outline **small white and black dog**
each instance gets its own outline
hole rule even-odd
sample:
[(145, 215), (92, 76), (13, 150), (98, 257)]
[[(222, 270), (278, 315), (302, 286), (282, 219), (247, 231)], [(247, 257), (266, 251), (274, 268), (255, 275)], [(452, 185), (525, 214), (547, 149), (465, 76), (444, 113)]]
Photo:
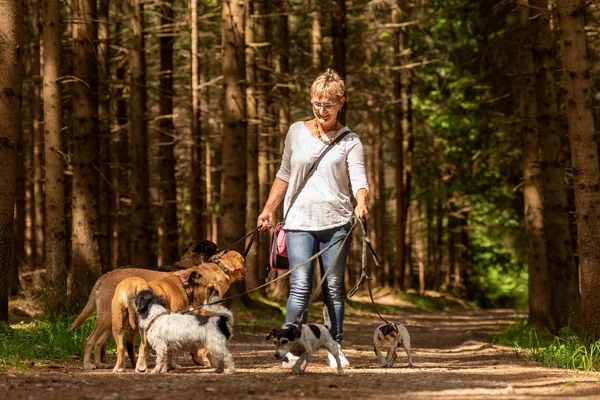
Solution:
[[(407, 329), (402, 324), (396, 323), (391, 323), (387, 324), (382, 324), (377, 327), (374, 332), (374, 351), (381, 363), (381, 367), (387, 368), (391, 368), (396, 360), (397, 356), (396, 351), (401, 345), (404, 349), (408, 357), (408, 366), (413, 367), (412, 360), (410, 337)], [(387, 350), (387, 354), (384, 358), (380, 350)]]
[(193, 314), (182, 314), (170, 312), (165, 306), (163, 299), (150, 290), (143, 290), (135, 296), (135, 304), (143, 341), (145, 337), (157, 354), (156, 365), (151, 373), (163, 373), (168, 371), (168, 367), (171, 363), (171, 358), (174, 353), (181, 350), (193, 350), (203, 345), (212, 359), (210, 364), (217, 365), (217, 372), (231, 374), (235, 372), (233, 358), (227, 347), (227, 343), (232, 336), (233, 320), (232, 313), (224, 307), (216, 305), (203, 307), (214, 316), (208, 316)]
[[(344, 374), (343, 369), (339, 357), (338, 346), (337, 342), (333, 339), (329, 326), (318, 324), (304, 324), (286, 323), (279, 329), (273, 329), (265, 339), (270, 341), (272, 337), (275, 347), (274, 357), (285, 361), (288, 352), (299, 357), (292, 369), (292, 374), (299, 374), (303, 372), (308, 364), (310, 356), (319, 349), (326, 348), (334, 357), (336, 361), (338, 374)], [(328, 316), (325, 316), (325, 322), (328, 322)]]

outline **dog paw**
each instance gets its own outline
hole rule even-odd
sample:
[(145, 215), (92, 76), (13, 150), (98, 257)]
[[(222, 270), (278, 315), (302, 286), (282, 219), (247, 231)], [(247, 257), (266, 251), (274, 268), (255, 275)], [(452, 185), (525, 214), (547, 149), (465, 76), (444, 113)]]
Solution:
[(96, 365), (95, 365), (91, 363), (84, 363), (84, 370), (93, 370), (97, 368)]
[(147, 372), (147, 368), (146, 366), (142, 366), (138, 367), (136, 366), (135, 372), (138, 373), (145, 373)]
[(112, 372), (115, 373), (121, 373), (125, 371), (125, 368), (121, 367), (118, 367), (116, 366), (114, 367)]
[(171, 369), (174, 370), (178, 370), (182, 369), (182, 366), (176, 363), (172, 362), (170, 366)]
[(96, 368), (103, 369), (110, 369), (112, 365), (113, 364), (103, 363), (97, 363), (96, 366)]

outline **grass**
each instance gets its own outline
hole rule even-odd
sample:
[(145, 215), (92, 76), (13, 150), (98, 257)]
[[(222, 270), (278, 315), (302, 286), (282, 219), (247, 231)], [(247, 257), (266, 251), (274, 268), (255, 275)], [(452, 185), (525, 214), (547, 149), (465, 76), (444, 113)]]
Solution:
[(493, 338), (494, 342), (512, 346), (520, 354), (531, 360), (546, 366), (585, 371), (600, 371), (600, 341), (593, 341), (583, 340), (567, 328), (563, 329), (558, 336), (552, 336), (538, 331), (527, 323), (526, 318), (517, 318), (514, 324), (502, 327), (501, 332)]
[(73, 332), (67, 331), (74, 318), (59, 317), (51, 320), (33, 320), (27, 323), (22, 322), (18, 324), (11, 325), (4, 323), (0, 324), (0, 368), (13, 368), (20, 371), (25, 369), (37, 361), (46, 360), (70, 360), (81, 355), (85, 339), (93, 328), (94, 319), (89, 320)]

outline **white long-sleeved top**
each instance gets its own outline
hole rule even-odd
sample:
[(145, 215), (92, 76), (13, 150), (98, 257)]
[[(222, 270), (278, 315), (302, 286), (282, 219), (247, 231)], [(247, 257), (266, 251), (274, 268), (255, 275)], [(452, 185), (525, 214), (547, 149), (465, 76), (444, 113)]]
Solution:
[[(350, 132), (329, 151), (319, 163), (316, 170), (306, 183), (291, 208), (284, 225), (285, 230), (317, 231), (341, 226), (347, 223), (353, 214), (351, 199), (361, 188), (369, 190), (365, 171), (364, 148), (357, 133)], [(289, 206), (291, 199), (302, 183), (311, 166), (328, 145), (313, 136), (302, 120), (291, 124), (287, 134), (280, 168), (276, 176), (289, 184), (284, 201), (284, 216)]]

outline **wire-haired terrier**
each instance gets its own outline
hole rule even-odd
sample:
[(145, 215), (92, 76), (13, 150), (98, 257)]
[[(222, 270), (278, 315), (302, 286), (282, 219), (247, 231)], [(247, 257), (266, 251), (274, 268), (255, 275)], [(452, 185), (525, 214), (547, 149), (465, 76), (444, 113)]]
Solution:
[(167, 372), (174, 353), (183, 350), (193, 350), (203, 345), (217, 367), (216, 372), (231, 374), (235, 372), (234, 362), (232, 356), (227, 347), (227, 343), (232, 336), (233, 320), (232, 313), (224, 307), (216, 305), (205, 306), (204, 310), (214, 315), (210, 316), (173, 313), (166, 308), (163, 299), (150, 290), (143, 290), (135, 296), (135, 305), (143, 340), (147, 340), (157, 354), (156, 365), (151, 373), (162, 373)]
[[(379, 325), (374, 332), (374, 351), (380, 361), (381, 367), (388, 368), (392, 367), (397, 358), (396, 350), (401, 346), (404, 348), (408, 357), (408, 366), (413, 367), (412, 360), (410, 337), (407, 329), (401, 324), (392, 322)], [(381, 350), (387, 350), (387, 354), (385, 358), (382, 354)]]

